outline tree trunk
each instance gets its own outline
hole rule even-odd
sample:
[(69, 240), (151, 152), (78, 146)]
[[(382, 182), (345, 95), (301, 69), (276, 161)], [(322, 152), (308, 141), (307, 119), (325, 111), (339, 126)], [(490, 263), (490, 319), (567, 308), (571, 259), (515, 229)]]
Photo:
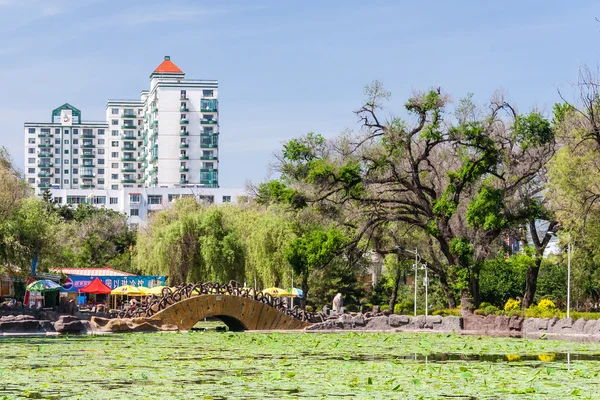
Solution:
[(471, 296), (470, 289), (466, 288), (461, 291), (461, 315), (466, 316), (466, 315), (473, 314), (474, 308)]
[(534, 264), (528, 266), (526, 278), (526, 286), (524, 295), (521, 304), (521, 309), (524, 310), (533, 304), (533, 300), (536, 290), (537, 284), (537, 280), (542, 259), (540, 257), (536, 257)]
[(469, 282), (469, 288), (471, 296), (472, 304), (475, 310), (479, 305), (480, 301), (479, 294), (479, 278), (477, 274), (476, 274), (472, 271), (470, 275)]
[(395, 274), (394, 284), (390, 298), (389, 305), (389, 312), (393, 314), (395, 306), (396, 303), (399, 286), (401, 279), (403, 276), (403, 271), (399, 266), (396, 270), (396, 276)]
[(456, 308), (456, 301), (455, 297), (450, 288), (445, 274), (440, 274), (439, 277), (440, 282), (442, 286), (443, 291), (446, 296), (448, 304), (448, 308)]
[(302, 287), (303, 295), (300, 300), (301, 305), (301, 309), (304, 311), (306, 311), (306, 302), (309, 288), (308, 285), (308, 281), (307, 277), (305, 277), (302, 282), (301, 289)]

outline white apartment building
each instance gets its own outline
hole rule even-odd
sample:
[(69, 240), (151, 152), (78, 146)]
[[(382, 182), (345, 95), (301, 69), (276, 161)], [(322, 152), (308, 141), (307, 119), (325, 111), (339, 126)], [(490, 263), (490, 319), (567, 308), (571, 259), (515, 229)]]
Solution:
[(246, 195), (244, 189), (240, 188), (203, 188), (190, 185), (186, 187), (161, 187), (127, 188), (117, 190), (81, 189), (76, 190), (68, 189), (51, 189), (52, 196), (55, 203), (62, 204), (73, 204), (88, 203), (98, 207), (108, 208), (126, 214), (130, 228), (137, 225), (145, 226), (150, 216), (155, 212), (171, 207), (180, 198), (193, 197), (198, 203), (217, 204), (236, 203)]
[(186, 80), (183, 72), (166, 56), (163, 61), (150, 76), (150, 89), (141, 91), (140, 100), (108, 100), (106, 107), (106, 122), (86, 122), (81, 120), (81, 111), (67, 103), (53, 110), (50, 122), (42, 123), (25, 122), (25, 177), (39, 195), (46, 189), (59, 190), (81, 189), (86, 190), (97, 189), (113, 191), (134, 188), (188, 188), (193, 189), (218, 188), (218, 139), (219, 135), (218, 102), (218, 82), (214, 80)]

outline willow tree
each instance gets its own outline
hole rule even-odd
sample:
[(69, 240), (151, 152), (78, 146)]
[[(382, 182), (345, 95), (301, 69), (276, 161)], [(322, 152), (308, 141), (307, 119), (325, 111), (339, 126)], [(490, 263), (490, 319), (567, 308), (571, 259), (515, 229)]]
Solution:
[(554, 138), (550, 123), (536, 110), (522, 116), (499, 96), (495, 96), (486, 108), (478, 109), (469, 98), (460, 101), (453, 113), (447, 111), (448, 97), (439, 89), (414, 94), (405, 104), (408, 120), (393, 115), (385, 120), (380, 114), (389, 95), (378, 81), (366, 88), (367, 101), (356, 113), (362, 126), (360, 132), (341, 136), (329, 142), (319, 135), (311, 134), (285, 143), (278, 164), (284, 182), (290, 184), (304, 199), (329, 217), (353, 228), (359, 238), (368, 237), (391, 222), (399, 222), (418, 229), (431, 239), (444, 260), (435, 266), (437, 275), (448, 277), (454, 288), (460, 291), (463, 311), (468, 312), (478, 300), (478, 270), (483, 260), (496, 251), (501, 233), (536, 216), (541, 188), (528, 188), (529, 198), (525, 200), (516, 194), (527, 186), (531, 186), (554, 152)]

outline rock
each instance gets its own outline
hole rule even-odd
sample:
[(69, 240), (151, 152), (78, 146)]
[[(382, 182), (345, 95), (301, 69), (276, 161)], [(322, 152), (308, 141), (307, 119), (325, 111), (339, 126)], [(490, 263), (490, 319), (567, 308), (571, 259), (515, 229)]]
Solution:
[(350, 329), (354, 328), (354, 321), (351, 315), (347, 314), (342, 314), (339, 318), (338, 320), (343, 324), (343, 328), (346, 329)]
[(434, 330), (447, 331), (458, 331), (462, 330), (463, 321), (461, 317), (455, 316), (447, 316), (442, 319), (442, 323), (434, 325)]
[(426, 321), (425, 316), (420, 315), (422, 316), (412, 317), (410, 319), (410, 326), (414, 329), (424, 329)]
[(83, 323), (77, 318), (73, 316), (67, 316), (60, 316), (58, 320), (54, 324), (54, 328), (56, 332), (63, 333), (79, 333), (85, 330)]
[(32, 319), (20, 319), (22, 320), (15, 319), (10, 320), (4, 320), (0, 322), (0, 332), (24, 333), (37, 332), (40, 327), (39, 321)]
[(386, 316), (378, 316), (371, 318), (367, 321), (366, 328), (366, 329), (371, 330), (386, 330), (390, 329), (389, 320), (390, 319)]
[(55, 330), (54, 326), (52, 322), (48, 320), (42, 320), (38, 321), (39, 325), (39, 329), (44, 332), (55, 332)]
[(364, 316), (361, 314), (359, 314), (353, 317), (353, 323), (355, 327), (364, 327), (366, 324)]
[(426, 317), (426, 321), (431, 323), (434, 324), (438, 324), (442, 323), (443, 318), (441, 316), (437, 315), (435, 316), (428, 316)]
[[(90, 321), (89, 331), (116, 332), (128, 332), (151, 331), (178, 331), (178, 326), (163, 323), (160, 319), (146, 318), (116, 319), (111, 319), (93, 316)], [(319, 329), (332, 329), (327, 326), (331, 326), (333, 321), (328, 320), (324, 322), (314, 324), (308, 327), (313, 327), (312, 330)]]
[(410, 321), (409, 317), (405, 315), (401, 315), (393, 314), (389, 316), (388, 321), (389, 325), (393, 327), (396, 327), (408, 325)]
[(571, 328), (571, 333), (576, 334), (583, 334), (585, 325), (586, 325), (586, 320), (582, 318), (578, 318), (573, 324)]
[(509, 329), (513, 331), (521, 331), (523, 323), (523, 318), (522, 318), (518, 316), (514, 316), (510, 318), (509, 323)]
[(555, 318), (549, 319), (548, 328), (548, 332), (558, 333), (565, 332), (570, 333), (572, 329), (574, 322), (572, 318), (565, 318), (561, 319)]
[(583, 333), (585, 334), (589, 334), (596, 331), (597, 321), (598, 320), (588, 320), (585, 325), (584, 328)]

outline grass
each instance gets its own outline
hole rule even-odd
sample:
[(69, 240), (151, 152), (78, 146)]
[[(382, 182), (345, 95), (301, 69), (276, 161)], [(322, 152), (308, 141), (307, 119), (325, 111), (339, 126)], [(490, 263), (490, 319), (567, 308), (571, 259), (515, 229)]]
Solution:
[[(464, 337), (450, 334), (401, 334), (341, 333), (337, 334), (188, 332), (175, 334), (135, 334), (65, 337), (0, 338), (0, 398), (130, 399), (134, 398), (159, 399), (203, 398), (207, 399), (352, 398), (377, 399), (406, 398), (438, 398), (450, 395), (454, 398), (597, 398), (600, 367), (600, 344), (497, 338)], [(571, 362), (558, 361), (560, 355), (569, 351)], [(582, 360), (583, 354), (593, 359)], [(483, 357), (484, 361), (477, 361), (473, 358)]]

